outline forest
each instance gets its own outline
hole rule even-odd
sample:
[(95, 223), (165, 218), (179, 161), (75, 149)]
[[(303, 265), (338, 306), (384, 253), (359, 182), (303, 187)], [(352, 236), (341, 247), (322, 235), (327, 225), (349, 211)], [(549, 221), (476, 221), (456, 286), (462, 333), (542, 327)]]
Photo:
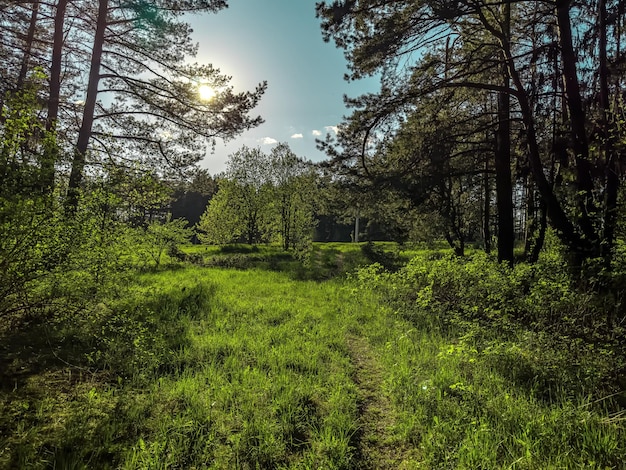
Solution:
[(334, 132), (316, 142), (327, 158), (317, 163), (295, 153), (285, 141), (268, 150), (242, 145), (228, 157), (225, 171), (213, 175), (201, 165), (219, 141), (234, 141), (272, 116), (256, 115), (269, 83), (239, 92), (216, 66), (194, 62), (198, 48), (192, 38), (189, 15), (222, 13), (226, 0), (16, 0), (0, 4), (0, 468), (13, 469), (621, 469), (626, 461), (626, 190), (626, 109), (624, 104), (626, 3), (616, 0), (411, 0), (334, 0), (315, 3), (321, 40), (334, 44), (345, 55), (348, 81), (378, 76), (379, 91), (344, 99), (349, 111)]

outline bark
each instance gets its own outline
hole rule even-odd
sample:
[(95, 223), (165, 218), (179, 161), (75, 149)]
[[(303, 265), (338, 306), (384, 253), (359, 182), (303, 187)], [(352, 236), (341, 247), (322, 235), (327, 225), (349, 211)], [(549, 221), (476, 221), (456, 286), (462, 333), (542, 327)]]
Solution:
[(561, 0), (556, 3), (556, 14), (563, 71), (565, 92), (571, 125), (572, 149), (575, 157), (578, 192), (578, 203), (580, 214), (578, 223), (585, 237), (594, 244), (597, 240), (597, 235), (593, 227), (592, 217), (596, 210), (593, 198), (593, 190), (592, 167), (589, 157), (589, 146), (586, 131), (586, 118), (581, 96), (577, 72), (577, 58), (573, 46), (570, 13), (571, 0)]
[[(48, 105), (48, 113), (46, 121), (46, 132), (49, 134), (54, 133), (58, 117), (60, 101), (61, 78), (62, 68), (62, 55), (64, 43), (64, 28), (66, 9), (69, 0), (59, 0), (56, 9), (54, 23), (54, 31), (52, 57), (51, 63)], [(58, 148), (55, 138), (48, 142), (45, 151), (43, 166), (44, 180), (45, 190), (50, 194), (54, 187), (55, 164), (58, 159)]]
[(491, 187), (489, 179), (489, 158), (485, 157), (484, 185), (484, 218), (483, 222), (484, 244), (485, 252), (489, 254), (491, 251), (491, 233), (490, 229), (491, 207)]
[(26, 40), (23, 58), (20, 71), (17, 82), (17, 89), (21, 89), (25, 81), (29, 66), (36, 29), (39, 9), (39, 1), (34, 1), (32, 5), (31, 14)]
[[(501, 91), (498, 95), (498, 125), (496, 136), (495, 170), (496, 174), (496, 191), (498, 215), (498, 261), (513, 265), (514, 259), (514, 227), (512, 193), (511, 162), (510, 109), (510, 94)], [(504, 18), (503, 25), (503, 35), (507, 44), (509, 43), (510, 31), (510, 4), (508, 0), (502, 5)], [(503, 53), (503, 63), (501, 71), (503, 88), (509, 88), (509, 83), (508, 67), (506, 65), (506, 54)]]
[(609, 95), (609, 77), (607, 61), (607, 19), (606, 0), (599, 0), (598, 4), (599, 12), (599, 70), (601, 125), (604, 142), (603, 147), (605, 159), (605, 185), (604, 230), (602, 244), (602, 254), (606, 266), (610, 268), (617, 222), (617, 202), (620, 182), (618, 172), (617, 157), (613, 143), (614, 133), (611, 125)]
[(515, 66), (509, 44), (503, 41), (501, 45), (507, 60), (510, 78), (515, 91), (515, 96), (517, 100), (526, 136), (529, 165), (538, 190), (545, 204), (549, 219), (561, 239), (570, 249), (575, 250), (589, 251), (590, 247), (588, 241), (581, 238), (574, 225), (565, 212), (554, 192), (552, 186), (548, 181), (544, 172), (540, 149), (537, 139), (537, 135), (534, 118), (528, 95), (523, 85), (520, 75)]
[(534, 190), (530, 176), (528, 175), (525, 179), (526, 203), (525, 232), (524, 238), (525, 240), (524, 255), (527, 259), (530, 255), (534, 235), (537, 229), (537, 219)]
[(88, 84), (81, 126), (76, 147), (74, 153), (71, 172), (69, 181), (66, 205), (66, 212), (71, 215), (76, 212), (78, 205), (81, 184), (84, 174), (84, 169), (86, 161), (86, 155), (91, 135), (94, 119), (94, 115), (98, 92), (102, 54), (107, 23), (108, 0), (99, 0), (99, 5), (96, 30), (94, 38)]
[(544, 244), (546, 231), (547, 227), (547, 212), (545, 202), (544, 204), (542, 200), (540, 203), (540, 212), (539, 231), (529, 255), (528, 258), (529, 263), (534, 263), (538, 261), (539, 256)]

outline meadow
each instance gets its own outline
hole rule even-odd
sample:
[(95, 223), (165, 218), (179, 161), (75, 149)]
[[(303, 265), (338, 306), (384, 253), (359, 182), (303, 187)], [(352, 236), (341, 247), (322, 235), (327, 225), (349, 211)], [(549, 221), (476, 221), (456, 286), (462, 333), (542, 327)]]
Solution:
[[(0, 354), (0, 468), (59, 469), (408, 469), (452, 468), (475, 469), (625, 468), (626, 444), (624, 429), (621, 330), (613, 323), (613, 343), (596, 341), (605, 319), (587, 320), (594, 311), (580, 302), (591, 294), (573, 288), (561, 273), (559, 259), (547, 256), (537, 267), (505, 268), (481, 253), (460, 261), (443, 250), (400, 247), (393, 244), (328, 244), (316, 244), (307, 260), (299, 260), (273, 246), (184, 247), (185, 261), (172, 260), (158, 269), (133, 274), (105, 299), (82, 311), (23, 321), (18, 328), (3, 327)], [(546, 313), (572, 316), (556, 330), (544, 317)]]

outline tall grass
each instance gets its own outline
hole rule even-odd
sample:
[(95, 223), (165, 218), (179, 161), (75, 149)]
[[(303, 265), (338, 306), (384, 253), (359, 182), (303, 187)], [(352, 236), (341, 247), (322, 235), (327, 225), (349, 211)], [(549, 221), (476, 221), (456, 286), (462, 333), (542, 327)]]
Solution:
[[(622, 362), (617, 350), (608, 343), (592, 343), (599, 326), (586, 318), (595, 304), (581, 301), (592, 294), (574, 289), (554, 258), (535, 268), (521, 266), (512, 271), (481, 255), (459, 261), (440, 252), (413, 251), (414, 260), (401, 267), (410, 254), (393, 246), (317, 244), (304, 264), (271, 247), (189, 248), (197, 262), (140, 274), (76, 316), (63, 317), (5, 336), (1, 356), (5, 363), (0, 390), (0, 468), (137, 469), (169, 468), (256, 469), (464, 468), (469, 469), (622, 468), (626, 455), (622, 408), (625, 396), (617, 378)], [(391, 271), (371, 263), (373, 256), (390, 263)]]
[(626, 452), (623, 418), (626, 395), (616, 379), (624, 366), (624, 358), (618, 350), (589, 333), (603, 324), (607, 314), (596, 311), (592, 323), (588, 317), (596, 306), (586, 301), (595, 295), (578, 289), (556, 259), (548, 257), (535, 267), (521, 265), (512, 271), (479, 253), (468, 259), (422, 256), (414, 259), (398, 273), (390, 274), (377, 265), (360, 271), (356, 278), (364, 293), (378, 296), (386, 313), (362, 322), (368, 326), (366, 334), (376, 346), (388, 373), (384, 387), (400, 415), (396, 430), (403, 440), (420, 449), (424, 468), (514, 468), (518, 469), (571, 468), (623, 468)]
[[(59, 368), (58, 375), (84, 372), (84, 376), (62, 391), (49, 390), (46, 383), (22, 378), (16, 390), (3, 389), (3, 412), (1, 466), (8, 468), (44, 468), (49, 465), (67, 468), (350, 468), (353, 457), (352, 441), (358, 418), (350, 364), (343, 333), (353, 308), (340, 284), (292, 280), (288, 275), (277, 272), (192, 268), (143, 274), (123, 298), (95, 306), (81, 322), (62, 325), (63, 334), (81, 343), (82, 362)], [(42, 408), (33, 416), (31, 406)], [(20, 395), (25, 401), (17, 403), (14, 397)]]

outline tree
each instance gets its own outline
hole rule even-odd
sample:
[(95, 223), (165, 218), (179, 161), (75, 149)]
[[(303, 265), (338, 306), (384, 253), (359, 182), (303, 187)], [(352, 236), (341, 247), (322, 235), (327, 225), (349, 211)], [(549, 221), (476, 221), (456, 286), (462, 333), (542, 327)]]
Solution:
[[(239, 210), (238, 199), (239, 192), (235, 186), (235, 183), (229, 180), (222, 180), (219, 184), (219, 189), (215, 196), (210, 200), (196, 227), (198, 239), (203, 243), (221, 245), (231, 243), (237, 240), (248, 225)], [(256, 239), (248, 237), (248, 242), (254, 242)]]
[[(597, 97), (604, 96), (603, 101), (617, 103), (622, 73), (618, 64), (623, 60), (622, 33), (624, 11), (619, 2), (594, 6), (571, 1), (547, 2), (542, 1), (507, 3), (502, 16), (487, 2), (393, 1), (351, 0), (319, 3), (317, 7), (326, 40), (332, 39), (346, 51), (352, 79), (382, 71), (382, 93), (351, 101), (358, 109), (349, 120), (368, 115), (370, 124), (362, 131), (360, 149), (366, 148), (363, 143), (374, 138), (383, 124), (395, 132), (399, 124), (423, 97), (449, 89), (485, 90), (501, 96), (501, 125), (505, 123), (505, 94), (513, 98), (511, 116), (523, 126), (519, 145), (552, 225), (578, 261), (611, 251), (612, 214), (621, 177), (613, 163), (624, 156), (613, 151), (603, 136), (618, 136), (621, 132), (613, 119), (599, 121), (593, 117), (601, 113)], [(559, 187), (551, 179), (551, 163), (559, 157), (572, 177), (568, 184)], [(560, 94), (563, 107), (546, 112), (553, 102), (544, 97)], [(596, 24), (577, 20), (598, 15), (605, 19)], [(577, 60), (588, 47), (601, 53), (586, 55), (584, 61)], [(506, 81), (497, 80), (503, 67), (506, 72)], [(546, 117), (557, 113), (559, 118), (551, 123)], [(582, 89), (579, 77), (585, 77), (587, 86)], [(574, 37), (571, 25), (575, 20), (578, 26)], [(506, 171), (505, 161), (496, 171)], [(603, 16), (609, 7), (614, 15)], [(356, 158), (364, 152), (353, 151)], [(512, 20), (509, 32), (509, 9)]]
[[(56, 144), (46, 150), (45, 162), (48, 179), (43, 189), (52, 192), (55, 171), (62, 170), (66, 154), (71, 156), (68, 184), (66, 208), (68, 213), (75, 213), (87, 170), (97, 172), (103, 162), (128, 168), (139, 162), (144, 169), (156, 171), (168, 179), (184, 177), (205, 154), (208, 146), (214, 145), (216, 139), (232, 139), (241, 132), (262, 123), (262, 118), (249, 116), (265, 90), (265, 82), (250, 92), (236, 93), (229, 84), (230, 79), (213, 66), (190, 63), (198, 48), (191, 40), (191, 30), (183, 15), (207, 12), (215, 13), (227, 6), (225, 0), (160, 0), (156, 2), (141, 0), (99, 0), (95, 2), (57, 0), (53, 2), (27, 1), (3, 5), (0, 9), (0, 65), (0, 93), (18, 89), (23, 85), (25, 69), (41, 66), (49, 78), (49, 87), (40, 91), (40, 99), (47, 104), (46, 130), (55, 132), (58, 137)], [(199, 86), (211, 86), (215, 91), (215, 97), (205, 101), (198, 94)]]
[(166, 252), (177, 252), (178, 246), (189, 242), (193, 233), (191, 228), (187, 228), (187, 222), (182, 219), (173, 219), (169, 218), (163, 221), (156, 220), (149, 223), (141, 233), (141, 240), (140, 244), (147, 258), (154, 262), (156, 268), (160, 267), (163, 256)]
[(206, 211), (197, 227), (199, 231), (198, 238), (207, 243), (225, 244), (241, 238), (250, 245), (265, 241), (279, 241), (285, 250), (292, 248), (300, 251), (305, 250), (311, 242), (315, 225), (314, 213), (315, 205), (316, 175), (310, 163), (298, 157), (283, 143), (275, 147), (269, 156), (258, 148), (251, 149), (244, 146), (240, 150), (229, 156), (226, 173), (219, 183), (218, 192), (210, 201)]
[(218, 182), (218, 191), (210, 203), (198, 226), (200, 230), (199, 238), (205, 242), (222, 244), (231, 242), (241, 235), (247, 244), (256, 244), (263, 240), (268, 225), (266, 214), (268, 202), (268, 170), (269, 164), (268, 157), (258, 148), (252, 149), (245, 146), (229, 156), (227, 163), (227, 169), (223, 178)]
[(294, 154), (286, 143), (281, 143), (273, 148), (269, 157), (270, 163), (271, 202), (276, 227), (274, 230), (278, 236), (284, 249), (305, 247), (310, 243), (315, 225), (314, 215), (315, 209), (316, 177), (312, 164)]
[[(498, 126), (496, 134), (495, 168), (496, 180), (496, 198), (498, 209), (498, 261), (505, 261), (512, 265), (514, 261), (514, 229), (512, 196), (513, 188), (511, 174), (511, 112), (510, 95), (506, 90), (510, 88), (510, 81), (507, 66), (507, 56), (500, 51), (502, 55), (501, 72), (503, 90), (499, 91), (497, 96), (498, 106)], [(501, 7), (501, 40), (505, 45), (511, 42), (511, 0), (505, 0)]]
[[(227, 5), (221, 0), (197, 0), (186, 2), (163, 0), (159, 2), (99, 0), (97, 13), (93, 11), (96, 24), (89, 62), (90, 69), (80, 127), (74, 152), (68, 190), (67, 206), (70, 212), (76, 209), (88, 149), (121, 159), (129, 158), (128, 153), (146, 153), (152, 156), (154, 166), (180, 172), (194, 164), (204, 156), (205, 142), (217, 138), (230, 139), (242, 131), (262, 123), (261, 119), (248, 117), (250, 110), (256, 106), (266, 86), (261, 83), (254, 92), (236, 94), (228, 85), (229, 77), (224, 76), (211, 66), (190, 65), (185, 62), (186, 57), (195, 53), (195, 48), (190, 39), (190, 28), (178, 18), (185, 13), (206, 11), (215, 12)], [(197, 88), (202, 82), (216, 89), (216, 96), (208, 101), (201, 101)], [(104, 93), (108, 97), (113, 96), (112, 104), (106, 105), (101, 97)], [(121, 140), (126, 142), (125, 151), (114, 145)]]

